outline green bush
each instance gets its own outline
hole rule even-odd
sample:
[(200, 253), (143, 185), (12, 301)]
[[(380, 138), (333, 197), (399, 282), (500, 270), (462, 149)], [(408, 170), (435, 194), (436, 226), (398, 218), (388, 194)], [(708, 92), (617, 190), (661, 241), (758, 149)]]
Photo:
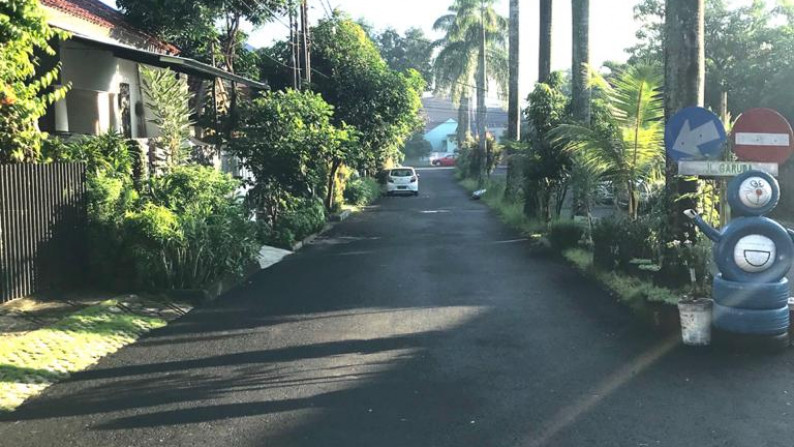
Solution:
[(380, 196), (381, 190), (378, 181), (372, 178), (359, 178), (348, 182), (344, 191), (344, 199), (349, 204), (357, 206), (365, 206), (375, 201)]
[(552, 224), (548, 237), (552, 247), (556, 250), (561, 251), (571, 248), (576, 248), (584, 236), (585, 230), (583, 226), (573, 221), (557, 221)]
[(290, 248), (297, 242), (322, 230), (325, 226), (327, 221), (324, 207), (322, 203), (316, 200), (305, 199), (291, 205), (290, 209), (282, 214), (272, 230), (269, 244), (285, 248)]
[(140, 161), (134, 150), (135, 143), (113, 132), (93, 137), (86, 137), (73, 141), (65, 142), (61, 139), (55, 138), (45, 141), (42, 151), (42, 159), (47, 162), (84, 162), (89, 175), (101, 175), (131, 180), (134, 173), (140, 169)]
[(138, 210), (129, 212), (125, 215), (123, 229), (135, 269), (135, 282), (142, 286), (178, 289), (203, 287), (227, 275), (240, 275), (248, 265), (256, 259), (260, 245), (258, 229), (234, 193), (240, 182), (211, 168), (196, 166), (175, 167), (172, 172), (152, 181), (147, 203)]
[(640, 219), (633, 221), (628, 219), (612, 218), (599, 221), (593, 227), (593, 235), (594, 265), (598, 268), (609, 270), (616, 268), (625, 271), (630, 271), (632, 259), (658, 259), (659, 245), (655, 222), (648, 218)]

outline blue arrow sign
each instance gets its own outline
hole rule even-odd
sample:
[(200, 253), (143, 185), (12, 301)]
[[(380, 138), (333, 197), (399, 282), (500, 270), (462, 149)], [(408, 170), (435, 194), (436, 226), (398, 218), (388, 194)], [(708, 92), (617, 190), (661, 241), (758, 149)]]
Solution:
[(682, 110), (669, 119), (665, 131), (665, 144), (668, 156), (675, 161), (688, 160), (715, 160), (721, 158), (724, 143), (726, 139), (726, 133), (723, 125), (718, 117), (706, 109), (699, 107), (690, 107)]

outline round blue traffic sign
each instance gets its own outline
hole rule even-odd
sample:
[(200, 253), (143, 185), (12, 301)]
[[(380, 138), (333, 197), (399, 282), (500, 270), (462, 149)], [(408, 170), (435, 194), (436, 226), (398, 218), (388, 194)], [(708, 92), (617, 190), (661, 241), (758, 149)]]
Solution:
[(720, 160), (726, 139), (726, 133), (723, 125), (719, 118), (711, 112), (701, 107), (690, 107), (682, 110), (668, 120), (665, 130), (665, 144), (668, 156), (675, 161), (688, 160)]

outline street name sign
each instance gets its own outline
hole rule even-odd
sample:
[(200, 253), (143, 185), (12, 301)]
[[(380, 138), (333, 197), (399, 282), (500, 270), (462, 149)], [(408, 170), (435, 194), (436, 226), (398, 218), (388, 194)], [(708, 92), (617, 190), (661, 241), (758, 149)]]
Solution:
[(668, 120), (665, 130), (665, 144), (668, 156), (674, 161), (693, 160), (713, 160), (720, 159), (727, 136), (721, 120), (711, 112), (701, 107), (689, 107), (682, 110)]
[(740, 115), (734, 126), (732, 135), (734, 146), (734, 152), (739, 160), (746, 161), (783, 164), (790, 156), (794, 147), (794, 134), (788, 120), (772, 109), (756, 108), (747, 111)]
[(776, 177), (779, 173), (779, 165), (775, 163), (747, 162), (709, 161), (681, 161), (679, 164), (678, 174), (684, 176), (717, 177), (732, 177), (748, 171), (755, 170), (762, 171)]

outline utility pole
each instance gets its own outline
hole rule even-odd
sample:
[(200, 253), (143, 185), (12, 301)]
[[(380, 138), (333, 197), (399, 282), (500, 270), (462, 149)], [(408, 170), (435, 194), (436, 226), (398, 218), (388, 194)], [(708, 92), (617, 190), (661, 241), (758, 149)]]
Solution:
[(290, 0), (288, 5), (289, 17), (289, 27), (290, 29), (289, 42), (291, 50), (291, 63), (293, 82), (293, 89), (298, 90), (300, 87), (299, 72), (297, 52), (298, 53), (296, 29), (297, 27), (293, 0)]
[(308, 0), (301, 0), (301, 23), (302, 31), (301, 36), (302, 36), (303, 78), (304, 87), (310, 88), (311, 80), (311, 43), (309, 22), (308, 13)]
[(487, 170), (488, 155), (486, 134), (487, 132), (487, 117), (486, 100), (487, 72), (485, 14), (485, 5), (484, 0), (481, 0), (481, 24), (480, 59), (480, 69), (478, 75), (479, 79), (477, 83), (478, 115), (479, 148), (480, 158), (480, 163), (478, 175), (478, 187), (483, 188)]

